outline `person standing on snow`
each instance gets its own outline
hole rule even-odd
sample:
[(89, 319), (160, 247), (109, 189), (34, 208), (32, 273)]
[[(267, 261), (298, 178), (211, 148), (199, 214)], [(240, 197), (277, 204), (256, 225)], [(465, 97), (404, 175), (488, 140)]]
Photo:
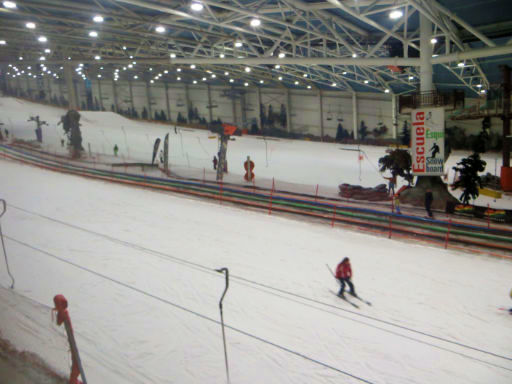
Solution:
[(427, 189), (426, 193), (425, 194), (425, 208), (427, 212), (429, 218), (433, 218), (433, 216), (431, 208), (433, 201), (433, 194), (431, 189)]
[(356, 296), (354, 285), (351, 281), (352, 273), (350, 262), (348, 257), (345, 257), (342, 262), (337, 265), (335, 277), (339, 280), (341, 286), (339, 292), (337, 296), (344, 297), (345, 283), (349, 285), (350, 290), (349, 293), (354, 296)]

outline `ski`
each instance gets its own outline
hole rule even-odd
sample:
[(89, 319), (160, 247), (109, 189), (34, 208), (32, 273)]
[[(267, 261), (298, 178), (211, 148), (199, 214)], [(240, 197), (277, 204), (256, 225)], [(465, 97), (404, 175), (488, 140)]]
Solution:
[(337, 297), (343, 300), (351, 305), (355, 308), (359, 309), (360, 307), (356, 304), (347, 299), (346, 297), (340, 296), (335, 292), (331, 290), (328, 291), (330, 292)]
[(350, 295), (364, 303), (369, 306), (372, 306), (372, 303), (364, 299), (357, 295), (353, 295), (349, 293)]

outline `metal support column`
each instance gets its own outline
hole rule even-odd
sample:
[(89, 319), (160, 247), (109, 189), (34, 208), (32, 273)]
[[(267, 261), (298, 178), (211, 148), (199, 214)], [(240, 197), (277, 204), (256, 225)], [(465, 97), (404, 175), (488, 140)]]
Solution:
[(258, 121), (258, 125), (260, 130), (263, 130), (263, 128), (261, 114), (261, 88), (259, 87), (256, 88), (257, 92), (257, 105)]
[(398, 123), (397, 116), (397, 95), (392, 94), (394, 95), (390, 96), (392, 97), (392, 134), (393, 140), (397, 138)]
[(503, 157), (502, 159), (503, 167), (510, 167), (510, 152), (511, 144), (510, 121), (511, 117), (510, 113), (511, 101), (511, 68), (504, 64), (501, 68), (503, 72), (503, 113), (502, 117), (503, 123)]
[(166, 104), (167, 112), (167, 119), (170, 121), (172, 121), (171, 116), (171, 112), (169, 99), (168, 88), (168, 83), (166, 82), (164, 83), (165, 89)]
[(133, 93), (132, 84), (131, 80), (128, 80), (129, 86), (130, 101), (132, 110), (131, 111), (130, 115), (135, 111), (134, 102)]
[(150, 85), (149, 81), (146, 81), (146, 94), (147, 98), (148, 114), (148, 120), (153, 120), (154, 118), (153, 113), (152, 115), (151, 100)]
[(321, 141), (325, 140), (324, 139), (324, 131), (323, 112), (323, 94), (321, 89), (320, 88), (318, 96), (319, 98), (319, 110), (320, 114), (319, 117), (320, 129)]
[(291, 109), (290, 92), (288, 88), (287, 88), (285, 92), (286, 102), (286, 128), (288, 133), (291, 132), (292, 128), (291, 116), (290, 109)]
[(68, 96), (68, 108), (71, 110), (76, 110), (78, 107), (76, 100), (76, 96), (75, 87), (73, 81), (73, 71), (71, 65), (72, 64), (65, 63), (64, 66), (64, 73), (66, 84)]
[(431, 42), (432, 30), (432, 22), (427, 17), (420, 13), (420, 92), (429, 92), (433, 90), (433, 68), (431, 60), (432, 58), (432, 46)]
[(355, 140), (357, 140), (358, 136), (358, 121), (357, 102), (357, 96), (355, 92), (353, 92), (352, 95), (352, 106), (353, 126), (353, 135)]
[(189, 111), (192, 109), (192, 104), (190, 99), (189, 90), (188, 84), (185, 84), (185, 96), (187, 109), (186, 114), (186, 116), (188, 123), (191, 123), (188, 118)]
[(236, 103), (235, 100), (235, 90), (233, 86), (232, 88), (232, 96), (233, 94), (232, 101), (233, 118), (233, 122), (236, 126), (237, 122)]
[(112, 80), (112, 85), (114, 104), (114, 112), (118, 113), (119, 111), (118, 96), (117, 92), (116, 81), (114, 80)]
[(207, 84), (207, 90), (208, 104), (207, 106), (209, 114), (209, 119), (208, 124), (212, 123), (213, 119), (212, 107), (211, 90), (210, 84)]
[(242, 128), (246, 128), (247, 126), (247, 119), (246, 114), (247, 110), (246, 103), (246, 93), (242, 93), (240, 96), (240, 100), (241, 116), (241, 126)]
[(98, 83), (98, 88), (99, 104), (100, 110), (104, 111), (103, 110), (105, 109), (103, 103), (103, 98), (102, 94), (101, 81), (99, 77), (97, 81)]

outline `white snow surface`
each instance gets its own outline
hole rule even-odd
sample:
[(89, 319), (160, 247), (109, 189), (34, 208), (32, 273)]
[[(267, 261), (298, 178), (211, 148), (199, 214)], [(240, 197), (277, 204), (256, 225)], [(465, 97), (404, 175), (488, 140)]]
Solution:
[[(510, 261), (382, 238), (343, 228), (195, 199), (51, 172), (0, 159), (0, 196), (10, 204), (1, 220), (11, 269), (16, 279), (16, 292), (50, 306), (55, 293), (64, 293), (70, 304), (70, 313), (89, 383), (226, 383), (218, 301), (224, 289), (224, 277), (213, 269), (228, 267), (232, 278), (223, 306), (231, 383), (361, 383), (354, 375), (370, 383), (512, 383), (512, 317), (498, 307), (508, 307), (512, 265)], [(53, 327), (44, 328), (44, 321), (12, 321), (24, 315), (0, 315), (0, 330), (16, 346), (37, 352), (57, 366), (51, 350), (45, 355), (39, 343), (56, 332)], [(345, 255), (351, 257), (357, 293), (374, 303), (371, 307), (352, 299), (361, 309), (355, 309), (329, 292), (339, 287), (324, 264), (333, 268)], [(272, 163), (298, 164), (306, 147), (312, 159), (329, 151), (322, 144), (290, 142), (287, 152), (282, 145), (272, 156)], [(298, 180), (306, 185), (328, 175), (310, 172), (304, 163), (309, 179)], [(0, 263), (0, 281), (5, 288), (10, 283), (4, 263)], [(0, 305), (3, 311), (13, 303), (2, 294)], [(346, 178), (357, 178), (357, 168), (346, 168)], [(302, 173), (283, 170), (281, 176), (296, 182), (288, 173)], [(333, 145), (332, 155), (342, 153)], [(242, 140), (230, 143), (230, 151)]]

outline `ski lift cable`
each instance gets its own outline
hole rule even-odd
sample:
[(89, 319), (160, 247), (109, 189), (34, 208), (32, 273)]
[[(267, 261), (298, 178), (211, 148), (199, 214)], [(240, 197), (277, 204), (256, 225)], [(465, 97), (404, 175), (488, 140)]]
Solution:
[[(176, 303), (118, 280), (71, 261), (62, 258), (49, 252), (8, 236), (5, 237), (9, 240), (33, 250), (39, 253), (50, 257), (62, 262), (73, 266), (79, 269), (123, 287), (171, 306), (203, 319), (221, 325), (220, 321)], [(377, 384), (356, 375), (313, 358), (302, 353), (258, 336), (249, 332), (243, 330), (226, 324), (225, 327), (233, 331), (277, 348), (302, 358), (311, 362), (355, 379), (361, 382), (369, 384)]]
[[(503, 356), (496, 353), (472, 346), (456, 341), (448, 339), (389, 321), (343, 308), (291, 292), (234, 275), (229, 276), (235, 280), (245, 281), (254, 285), (279, 292), (311, 302), (340, 310), (364, 318), (398, 328), (404, 330), (451, 344), (507, 360), (512, 361), (512, 357)], [(175, 262), (193, 267), (198, 270), (211, 272), (216, 275), (218, 274), (213, 268), (168, 254), (145, 247), (101, 233), (100, 233), (69, 223), (35, 212), (9, 204), (9, 206), (20, 211), (40, 217), (50, 221), (101, 237), (113, 242), (147, 253)], [(498, 366), (497, 367), (509, 370), (510, 369)], [(493, 363), (486, 362), (488, 365)], [(454, 353), (458, 352), (450, 351)]]

